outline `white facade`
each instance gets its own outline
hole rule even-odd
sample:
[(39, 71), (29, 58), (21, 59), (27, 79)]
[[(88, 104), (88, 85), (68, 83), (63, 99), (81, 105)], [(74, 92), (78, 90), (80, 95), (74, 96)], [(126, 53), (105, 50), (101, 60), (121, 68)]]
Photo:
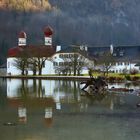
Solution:
[[(10, 57), (12, 58), (8, 58), (7, 61), (7, 75), (21, 75), (21, 70), (19, 70), (15, 65), (14, 67), (15, 59), (17, 58), (14, 57)], [(55, 72), (53, 66), (53, 62), (49, 60), (46, 60), (45, 63), (45, 67), (42, 68), (42, 75), (47, 74), (55, 74)], [(32, 75), (34, 73), (30, 70), (28, 70), (28, 75)]]
[[(42, 69), (42, 75), (47, 75), (56, 74), (55, 69), (56, 66), (53, 64), (57, 63), (60, 68), (62, 66), (59, 64), (62, 64), (64, 60), (60, 57), (60, 55), (64, 54), (62, 55), (69, 54), (67, 55), (72, 54), (74, 53), (56, 53), (56, 54), (46, 60), (45, 63), (44, 67)], [(7, 58), (7, 75), (21, 75), (21, 70), (20, 70), (14, 65), (16, 57), (11, 57)], [(88, 74), (88, 67), (83, 67), (82, 70), (81, 74)], [(91, 63), (89, 59), (85, 58), (86, 59), (82, 60), (88, 64), (90, 64)], [(33, 73), (30, 69), (26, 70), (28, 71), (28, 75), (32, 75)], [(60, 46), (58, 46), (58, 49), (60, 49)]]
[[(52, 56), (52, 57), (45, 61), (45, 65), (42, 70), (42, 75), (46, 75), (57, 74), (55, 70), (56, 65), (55, 65), (56, 63), (59, 67), (61, 63), (62, 64), (64, 60), (59, 56), (62, 55), (67, 55), (65, 54), (69, 55), (74, 53), (56, 53), (56, 54)], [(117, 62), (108, 70), (115, 73), (123, 73), (125, 72), (130, 73), (130, 71), (136, 69), (134, 70), (140, 71), (140, 70), (139, 66), (135, 66), (136, 64), (137, 63), (123, 62)], [(21, 70), (20, 70), (14, 66), (15, 60), (17, 58), (13, 57), (9, 57), (11, 58), (7, 58), (7, 75), (21, 75)], [(85, 58), (83, 61), (85, 62), (87, 66), (83, 67), (82, 70), (81, 74), (88, 74), (88, 68), (91, 67), (89, 68), (94, 68), (94, 62), (90, 61), (89, 59)], [(28, 70), (28, 75), (32, 75), (34, 73), (30, 70)], [(96, 69), (101, 69), (100, 65), (99, 67), (96, 67)], [(58, 46), (59, 51), (61, 47), (62, 46)]]
[(139, 71), (139, 67), (135, 66), (136, 64), (137, 63), (123, 62), (116, 62), (114, 66), (111, 67), (110, 71), (114, 71), (116, 73), (124, 73), (122, 72), (127, 71), (129, 74), (130, 71), (135, 69), (135, 70)]
[[(129, 73), (134, 70), (138, 70), (136, 71), (140, 72), (140, 70), (139, 66), (135, 66), (136, 64), (137, 63), (123, 62), (117, 62), (115, 63), (111, 66), (109, 70), (110, 72), (119, 73)], [(97, 66), (96, 69), (104, 70), (103, 69), (103, 67), (101, 66)]]

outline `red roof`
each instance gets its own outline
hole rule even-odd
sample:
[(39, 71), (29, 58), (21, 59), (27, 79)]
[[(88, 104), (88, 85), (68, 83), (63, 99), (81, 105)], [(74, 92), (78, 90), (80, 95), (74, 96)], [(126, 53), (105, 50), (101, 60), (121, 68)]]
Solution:
[(23, 31), (21, 31), (18, 36), (20, 38), (26, 38), (26, 33)]
[(23, 47), (15, 47), (8, 50), (8, 57), (20, 57), (20, 56), (25, 54), (25, 53), (30, 57), (50, 57), (55, 54), (55, 47), (45, 46), (46, 45), (38, 46), (30, 46), (32, 45), (28, 46), (27, 45)]
[(10, 48), (8, 51), (8, 57), (13, 57), (17, 56), (18, 53), (19, 55), (19, 51), (20, 52), (22, 48), (18, 47), (13, 47), (15, 48)]
[(45, 36), (51, 36), (53, 34), (53, 30), (50, 26), (46, 26), (48, 27), (45, 27), (44, 32)]

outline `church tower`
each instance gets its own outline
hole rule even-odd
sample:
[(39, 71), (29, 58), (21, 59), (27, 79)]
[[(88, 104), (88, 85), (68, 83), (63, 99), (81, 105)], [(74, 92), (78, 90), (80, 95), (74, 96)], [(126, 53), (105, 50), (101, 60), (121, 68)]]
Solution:
[(23, 31), (21, 31), (18, 36), (18, 46), (26, 46), (26, 39), (27, 37), (25, 32)]
[(51, 27), (47, 26), (44, 30), (45, 41), (45, 45), (48, 46), (52, 46), (52, 41), (53, 29)]

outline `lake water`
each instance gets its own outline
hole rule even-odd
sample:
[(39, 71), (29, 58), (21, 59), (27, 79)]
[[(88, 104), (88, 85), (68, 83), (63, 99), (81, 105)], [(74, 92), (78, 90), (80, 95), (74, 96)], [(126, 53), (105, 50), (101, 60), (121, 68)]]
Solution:
[[(134, 94), (128, 93), (107, 93), (102, 95), (90, 96), (81, 96), (82, 91), (80, 90), (80, 86), (79, 82), (67, 81), (41, 80), (20, 80), (0, 79), (0, 139), (3, 140), (140, 140), (140, 108), (136, 107), (136, 103), (140, 103), (140, 97)], [(122, 84), (113, 84), (108, 87), (128, 87), (128, 85)], [(133, 85), (129, 84), (129, 88), (134, 88), (139, 89), (139, 85)]]

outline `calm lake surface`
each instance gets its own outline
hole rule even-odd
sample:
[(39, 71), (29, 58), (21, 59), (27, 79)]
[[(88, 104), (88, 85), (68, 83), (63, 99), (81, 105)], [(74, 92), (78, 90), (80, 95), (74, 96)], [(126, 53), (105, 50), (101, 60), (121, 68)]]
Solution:
[[(136, 103), (140, 103), (140, 97), (134, 94), (128, 93), (107, 93), (102, 95), (90, 96), (92, 97), (85, 96), (81, 96), (82, 90), (81, 92), (79, 82), (67, 81), (43, 80), (20, 80), (0, 79), (0, 140), (140, 140), (140, 108), (136, 107)], [(124, 87), (140, 89), (139, 85), (123, 84), (113, 84), (108, 87)]]

